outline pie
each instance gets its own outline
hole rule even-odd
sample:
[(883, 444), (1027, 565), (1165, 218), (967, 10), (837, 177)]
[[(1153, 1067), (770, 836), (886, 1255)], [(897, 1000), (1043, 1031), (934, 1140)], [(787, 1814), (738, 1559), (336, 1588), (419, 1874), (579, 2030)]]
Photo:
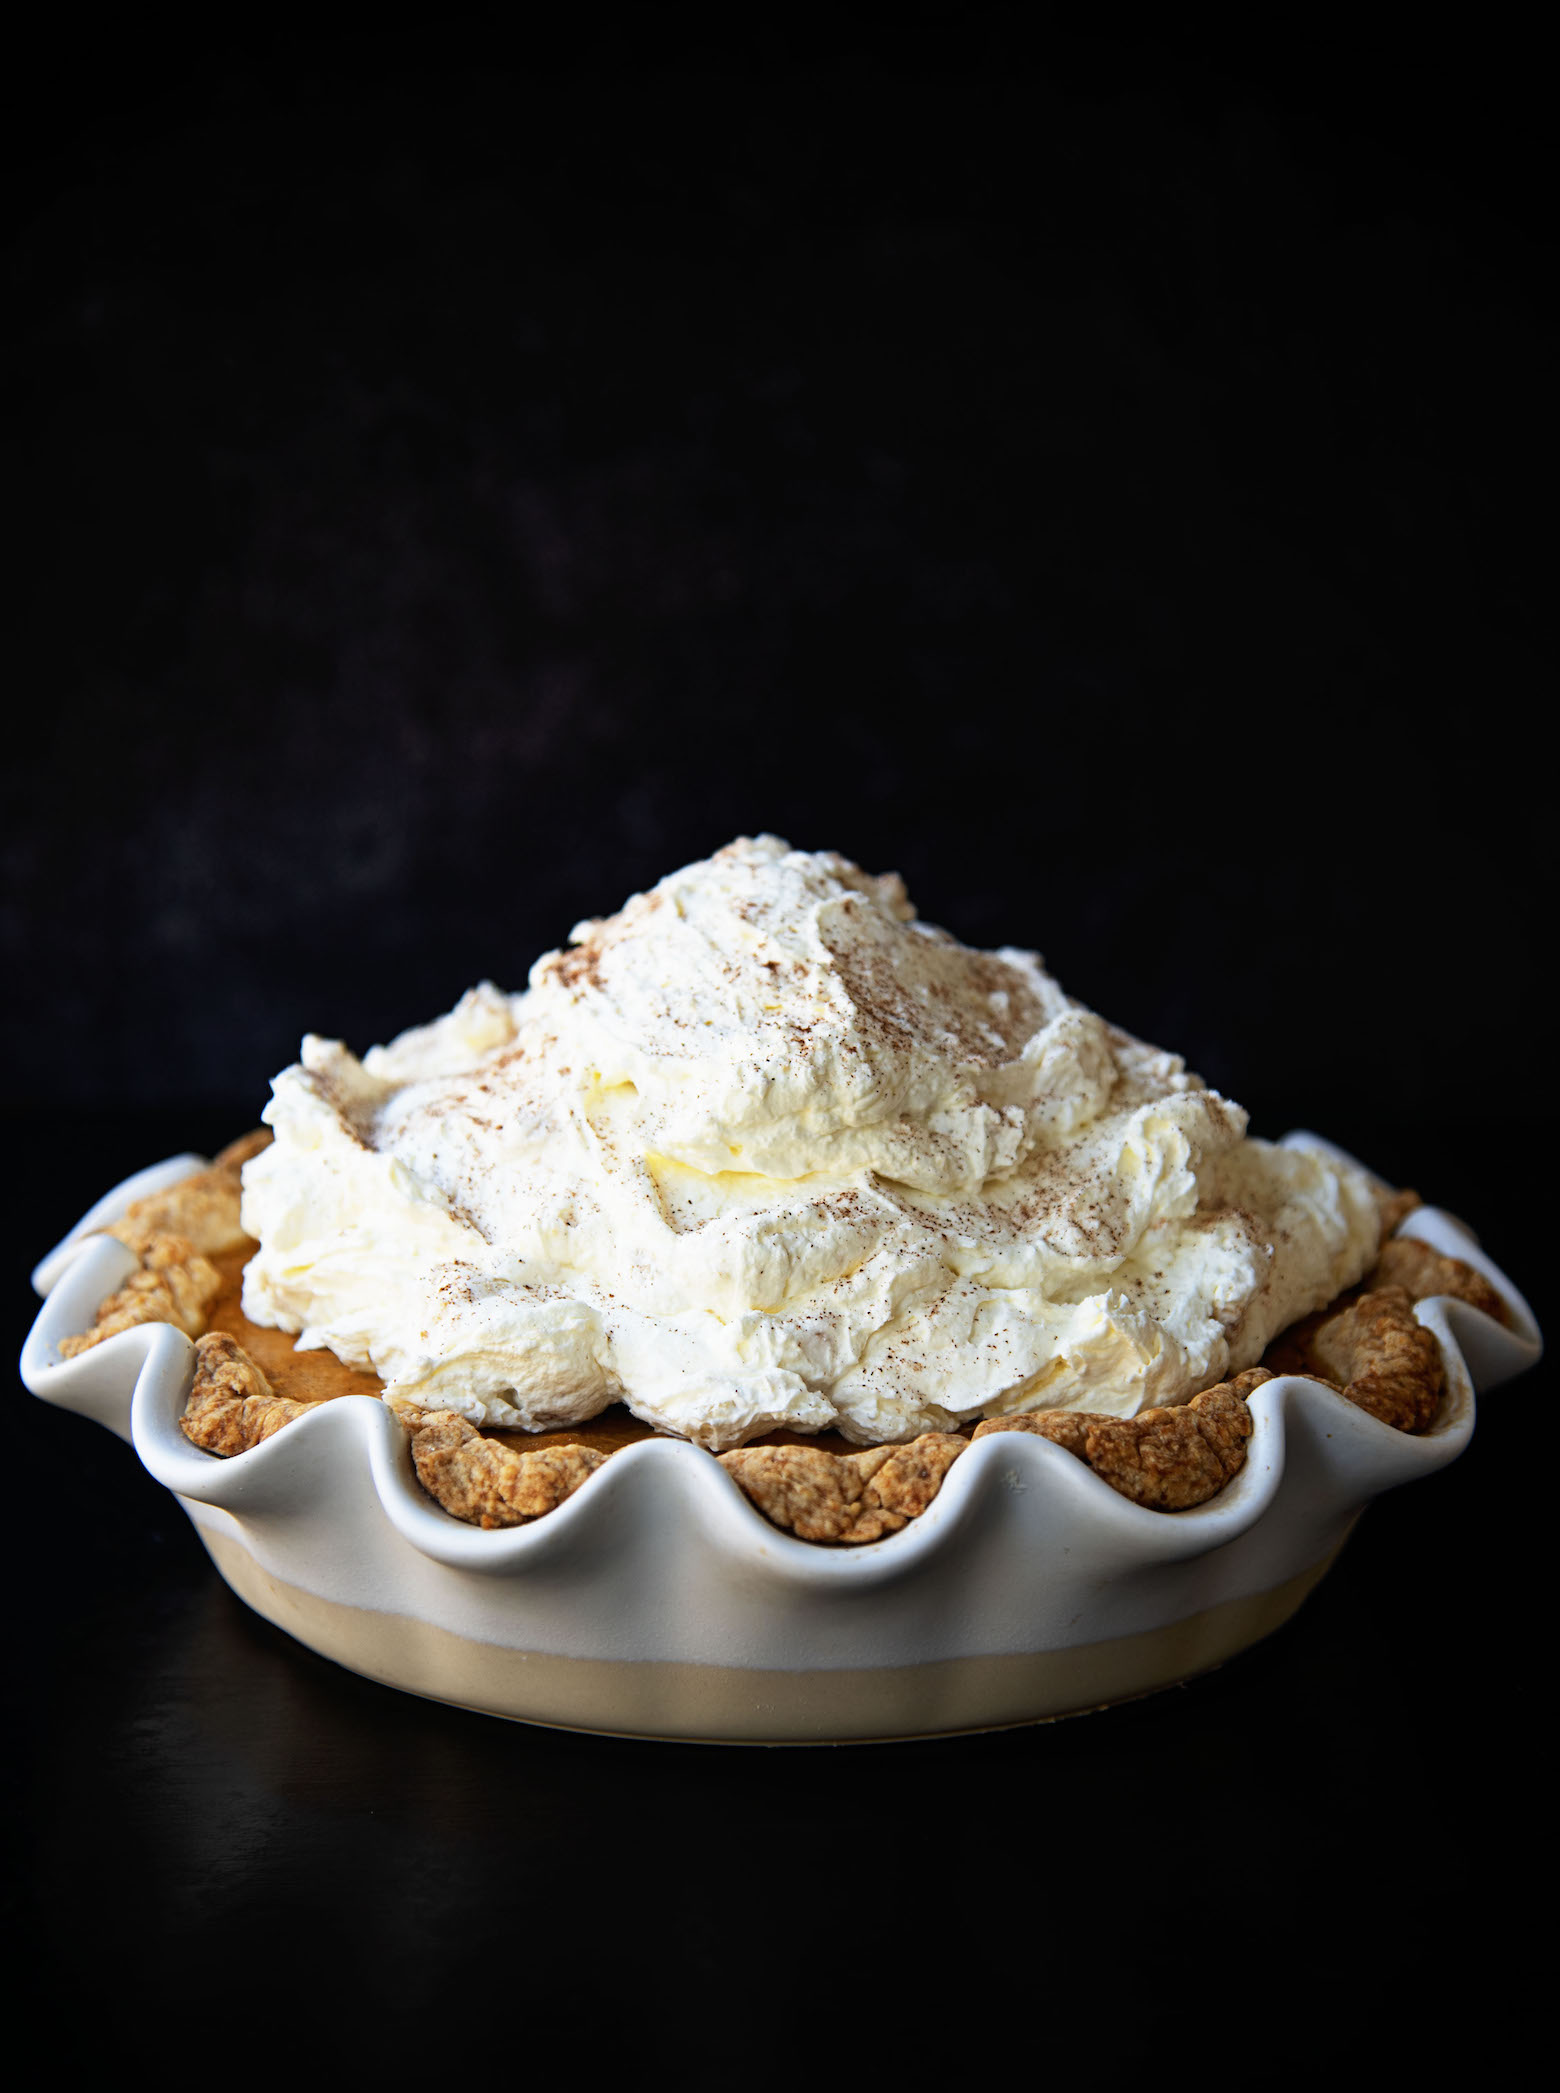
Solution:
[(1255, 1391), (1277, 1372), (1318, 1378), (1394, 1431), (1430, 1430), (1445, 1390), (1441, 1351), (1414, 1303), (1448, 1293), (1504, 1320), (1501, 1297), (1473, 1268), (1398, 1232), (1417, 1195), (1386, 1192), (1346, 1157), (1248, 1136), (1246, 1113), (1183, 1066), (1070, 997), (1031, 950), (978, 950), (920, 919), (899, 877), (760, 835), (682, 868), (538, 960), (519, 995), (480, 983), (447, 1014), (363, 1055), (312, 1034), (273, 1083), (266, 1124), (173, 1189), (138, 1200), (111, 1230), (138, 1263), (65, 1357), (149, 1321), (174, 1324), (197, 1349), (183, 1434), (215, 1456), (240, 1454), (340, 1394), (374, 1393), (400, 1421), (421, 1487), (454, 1518), (491, 1530), (546, 1517), (627, 1444), (662, 1433), (704, 1448), (770, 1523), (809, 1542), (851, 1546), (886, 1539), (923, 1513), (973, 1439), (1014, 1431), (1048, 1438), (1141, 1508), (1174, 1513), (1209, 1501), (1244, 1467)]

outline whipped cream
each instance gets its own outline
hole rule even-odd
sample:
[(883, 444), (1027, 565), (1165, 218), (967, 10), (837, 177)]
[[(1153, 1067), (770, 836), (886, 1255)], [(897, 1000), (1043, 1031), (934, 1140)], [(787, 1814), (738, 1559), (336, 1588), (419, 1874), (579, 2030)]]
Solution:
[(245, 1275), (244, 1312), (385, 1379), (387, 1396), (460, 1411), (475, 1423), (540, 1430), (585, 1420), (618, 1398), (652, 1426), (721, 1450), (780, 1426), (880, 1444), (981, 1416), (1069, 1406), (1124, 1415), (1182, 1399), (1258, 1359), (1273, 1334), (1360, 1278), (1376, 1254), (1380, 1229), (1369, 1179), (1348, 1166), (1246, 1137), (1246, 1115), (1167, 1054), (1134, 1039), (1067, 996), (1031, 951), (976, 951), (918, 919), (900, 880), (763, 835), (675, 873), (537, 962), (521, 995), (481, 984), (445, 1016), (357, 1059), (342, 1043), (309, 1036), (264, 1113), (276, 1140), (244, 1167), (243, 1225), (261, 1244)]

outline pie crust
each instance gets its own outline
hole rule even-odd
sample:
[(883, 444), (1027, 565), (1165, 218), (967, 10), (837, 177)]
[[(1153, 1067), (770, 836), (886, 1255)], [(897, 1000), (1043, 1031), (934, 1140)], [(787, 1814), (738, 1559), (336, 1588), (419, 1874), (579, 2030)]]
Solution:
[[(857, 1449), (833, 1434), (777, 1433), (715, 1458), (770, 1524), (814, 1544), (861, 1545), (898, 1533), (934, 1501), (951, 1466), (974, 1441), (1005, 1431), (1032, 1434), (1062, 1446), (1134, 1505), (1174, 1513), (1208, 1503), (1241, 1472), (1254, 1425), (1247, 1398), (1278, 1373), (1317, 1379), (1398, 1432), (1423, 1433), (1433, 1424), (1445, 1390), (1445, 1371), (1435, 1335), (1414, 1317), (1416, 1301), (1448, 1295), (1507, 1323), (1501, 1294), (1472, 1265), (1393, 1231), (1420, 1202), (1415, 1192), (1382, 1193), (1383, 1244), (1376, 1265), (1361, 1283), (1277, 1337), (1261, 1364), (1173, 1406), (1125, 1419), (1064, 1409), (988, 1419), (961, 1433), (925, 1433), (906, 1444)], [(239, 1225), (240, 1170), (271, 1138), (262, 1128), (232, 1144), (205, 1170), (138, 1201), (106, 1231), (137, 1254), (141, 1267), (100, 1304), (93, 1327), (59, 1342), (60, 1355), (71, 1358), (140, 1323), (168, 1322), (195, 1340), (195, 1373), (180, 1428), (191, 1444), (222, 1458), (246, 1452), (339, 1395), (380, 1394), (383, 1383), (321, 1351), (298, 1351), (289, 1335), (248, 1322), (240, 1306), (243, 1268), (255, 1247)], [(408, 1433), (413, 1467), (422, 1489), (452, 1517), (487, 1530), (527, 1524), (555, 1510), (624, 1447), (657, 1435), (619, 1405), (588, 1424), (538, 1434), (478, 1430), (457, 1413), (392, 1401), (390, 1408)]]

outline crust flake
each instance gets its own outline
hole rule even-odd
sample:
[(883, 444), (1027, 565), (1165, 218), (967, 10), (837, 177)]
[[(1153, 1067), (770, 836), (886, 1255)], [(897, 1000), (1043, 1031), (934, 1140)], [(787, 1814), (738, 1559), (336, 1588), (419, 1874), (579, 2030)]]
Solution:
[(1382, 1188), (1374, 1192), (1379, 1217), (1383, 1244), (1392, 1238), (1406, 1217), (1424, 1203), (1417, 1191), (1409, 1189), (1394, 1190)]
[(774, 1524), (807, 1541), (860, 1545), (899, 1531), (933, 1501), (949, 1468), (969, 1443), (957, 1434), (925, 1433), (903, 1446), (880, 1446), (841, 1456), (811, 1446), (761, 1446), (736, 1449), (716, 1457), (749, 1499)]
[(1435, 1295), (1447, 1295), (1468, 1303), (1502, 1323), (1508, 1319), (1504, 1298), (1482, 1273), (1461, 1259), (1439, 1253), (1429, 1245), (1413, 1237), (1396, 1237), (1383, 1243), (1379, 1259), (1366, 1284), (1368, 1291), (1391, 1287), (1403, 1288), (1416, 1301)]
[(1444, 1388), (1444, 1371), (1436, 1338), (1414, 1317), (1412, 1296), (1404, 1286), (1389, 1286), (1367, 1292), (1347, 1308), (1324, 1321), (1311, 1342), (1315, 1361), (1352, 1402), (1396, 1429), (1409, 1433), (1425, 1431), (1434, 1420)]
[(1396, 1429), (1415, 1433), (1428, 1429), (1437, 1413), (1444, 1387), (1444, 1370), (1437, 1341), (1412, 1315), (1413, 1303), (1437, 1294), (1461, 1299), (1509, 1327), (1507, 1304), (1485, 1276), (1463, 1260), (1443, 1255), (1413, 1237), (1394, 1237), (1383, 1243), (1378, 1262), (1360, 1286), (1281, 1332), (1264, 1354), (1264, 1364), (1276, 1373), (1300, 1375), (1321, 1381)]
[(1225, 1487), (1243, 1467), (1253, 1424), (1246, 1398), (1272, 1375), (1256, 1367), (1200, 1393), (1185, 1404), (1147, 1410), (1127, 1419), (1073, 1411), (1042, 1411), (986, 1420), (975, 1428), (975, 1439), (1006, 1431), (1023, 1431), (1052, 1440), (1080, 1459), (1113, 1488), (1137, 1504), (1153, 1510), (1180, 1511), (1205, 1502)]
[(205, 1310), (220, 1288), (220, 1276), (207, 1260), (245, 1247), (251, 1241), (240, 1226), (241, 1166), (271, 1143), (270, 1129), (258, 1128), (225, 1147), (210, 1168), (131, 1204), (122, 1219), (101, 1231), (126, 1245), (140, 1260), (141, 1270), (132, 1274), (118, 1291), (99, 1304), (92, 1329), (60, 1340), (61, 1357), (72, 1358), (126, 1329), (152, 1322), (169, 1322), (194, 1339), (206, 1329)]
[(557, 1508), (609, 1457), (585, 1445), (567, 1445), (522, 1451), (479, 1433), (465, 1417), (453, 1412), (421, 1409), (407, 1402), (391, 1406), (410, 1432), (413, 1464), (422, 1487), (452, 1516), (487, 1530), (524, 1525)]
[(270, 1129), (262, 1126), (254, 1129), (225, 1146), (213, 1160), (213, 1169), (238, 1174), (246, 1162), (272, 1145), (274, 1137)]
[(185, 1236), (160, 1234), (149, 1237), (140, 1252), (142, 1268), (130, 1275), (121, 1288), (100, 1303), (92, 1329), (62, 1338), (58, 1348), (62, 1358), (72, 1358), (125, 1330), (153, 1322), (168, 1322), (193, 1338), (205, 1329), (205, 1309), (220, 1287), (220, 1274)]
[(196, 1342), (196, 1371), (185, 1413), (179, 1419), (180, 1429), (192, 1443), (206, 1451), (226, 1458), (246, 1451), (321, 1404), (301, 1402), (278, 1394), (256, 1361), (226, 1332), (214, 1332), (201, 1336)]
[(212, 1256), (242, 1248), (249, 1240), (240, 1223), (241, 1165), (270, 1144), (271, 1133), (262, 1127), (228, 1145), (209, 1168), (131, 1204), (122, 1218), (102, 1231), (118, 1239), (141, 1256), (155, 1236), (170, 1234), (185, 1237), (196, 1250)]

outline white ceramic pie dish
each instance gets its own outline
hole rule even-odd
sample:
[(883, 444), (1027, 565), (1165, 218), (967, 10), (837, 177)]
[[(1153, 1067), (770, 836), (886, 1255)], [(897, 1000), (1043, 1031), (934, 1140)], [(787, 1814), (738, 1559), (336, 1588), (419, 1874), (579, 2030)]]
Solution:
[[(1421, 1207), (1401, 1230), (1479, 1268), (1508, 1302), (1511, 1329), (1449, 1297), (1420, 1302), (1417, 1313), (1443, 1348), (1448, 1389), (1434, 1427), (1421, 1437), (1397, 1433), (1317, 1382), (1289, 1375), (1262, 1385), (1250, 1402), (1256, 1426), (1243, 1472), (1209, 1504), (1172, 1515), (1142, 1509), (1120, 1496), (1065, 1450), (1030, 1434), (994, 1434), (960, 1456), (931, 1507), (900, 1534), (859, 1549), (803, 1543), (769, 1526), (709, 1454), (662, 1438), (625, 1447), (558, 1510), (525, 1528), (481, 1532), (446, 1515), (416, 1484), (402, 1427), (374, 1396), (338, 1398), (245, 1454), (224, 1460), (195, 1449), (177, 1428), (193, 1372), (193, 1345), (171, 1325), (140, 1326), (66, 1361), (57, 1341), (86, 1327), (135, 1262), (114, 1238), (94, 1234), (136, 1199), (207, 1166), (186, 1154), (130, 1178), (99, 1200), (33, 1274), (44, 1303), (22, 1351), (21, 1376), (37, 1397), (94, 1419), (131, 1441), (147, 1470), (177, 1495), (230, 1588), (267, 1619), (343, 1666), (407, 1691), (509, 1718), (622, 1735), (748, 1743), (844, 1742), (932, 1735), (1047, 1719), (1153, 1691), (1218, 1664), (1279, 1627), (1322, 1576), (1371, 1498), (1455, 1460), (1472, 1434), (1476, 1394), (1518, 1374), (1540, 1357), (1541, 1338), (1528, 1305), (1453, 1215)], [(1287, 1142), (1340, 1153), (1310, 1134)]]

